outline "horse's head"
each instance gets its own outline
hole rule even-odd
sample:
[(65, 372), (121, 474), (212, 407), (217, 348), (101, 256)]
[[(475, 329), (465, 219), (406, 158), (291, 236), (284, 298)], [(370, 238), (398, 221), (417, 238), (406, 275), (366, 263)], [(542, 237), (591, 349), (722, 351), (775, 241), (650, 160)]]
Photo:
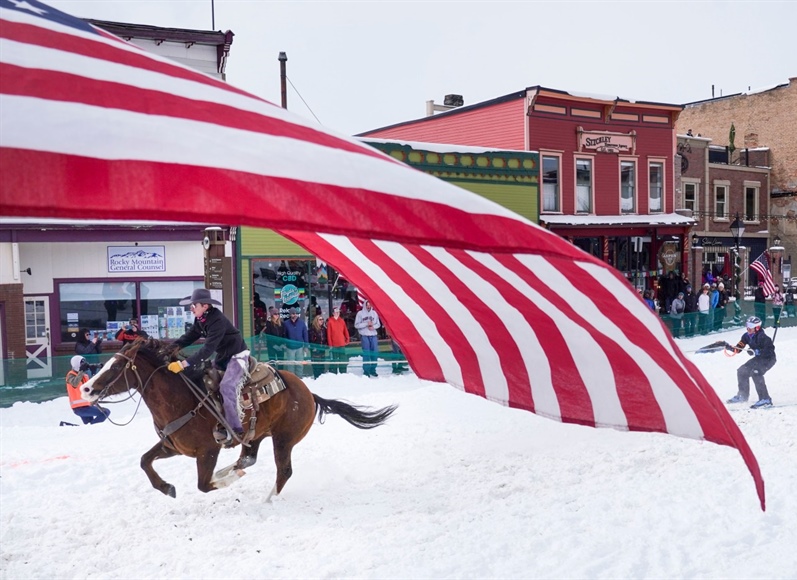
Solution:
[[(101, 369), (87, 382), (81, 387), (82, 398), (91, 402), (134, 388), (138, 388), (143, 385), (137, 363), (146, 362), (156, 354), (161, 346), (158, 340), (139, 338), (132, 343), (125, 346), (103, 365)], [(142, 356), (145, 352), (152, 353), (149, 357)], [(149, 366), (158, 367), (157, 363)]]

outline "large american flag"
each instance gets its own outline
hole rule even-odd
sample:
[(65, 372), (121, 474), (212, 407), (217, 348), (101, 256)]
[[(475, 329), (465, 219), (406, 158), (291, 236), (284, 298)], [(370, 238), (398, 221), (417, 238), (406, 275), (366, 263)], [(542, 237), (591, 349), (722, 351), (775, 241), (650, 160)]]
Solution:
[(475, 395), (561, 421), (624, 430), (662, 432), (737, 447), (753, 476), (763, 510), (764, 486), (756, 459), (740, 431), (708, 382), (680, 351), (659, 321), (618, 272), (527, 220), (490, 201), (412, 169), (351, 138), (331, 132), (234, 87), (141, 50), (35, 0), (0, 0), (0, 148), (0, 213), (5, 216), (175, 220), (275, 228), (333, 266), (375, 304), (419, 377), (448, 383)]
[(765, 251), (750, 264), (750, 268), (756, 271), (758, 275), (759, 283), (763, 284), (763, 289), (766, 296), (770, 296), (776, 292), (775, 284), (770, 269), (770, 257), (768, 251)]

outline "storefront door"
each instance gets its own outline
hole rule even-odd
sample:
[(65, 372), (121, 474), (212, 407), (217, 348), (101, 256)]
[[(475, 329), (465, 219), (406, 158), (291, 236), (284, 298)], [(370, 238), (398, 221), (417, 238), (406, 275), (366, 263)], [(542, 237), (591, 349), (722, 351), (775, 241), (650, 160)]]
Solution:
[(25, 297), (26, 354), (26, 366), (28, 379), (45, 378), (52, 376), (52, 351), (50, 338), (49, 317), (49, 299), (45, 296)]

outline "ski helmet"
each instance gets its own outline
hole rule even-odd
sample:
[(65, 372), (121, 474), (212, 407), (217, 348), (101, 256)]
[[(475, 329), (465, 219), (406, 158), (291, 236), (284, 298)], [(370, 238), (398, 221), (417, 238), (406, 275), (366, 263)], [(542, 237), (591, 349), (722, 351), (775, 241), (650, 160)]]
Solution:
[(760, 318), (752, 316), (747, 319), (746, 326), (748, 330), (759, 331), (762, 323)]

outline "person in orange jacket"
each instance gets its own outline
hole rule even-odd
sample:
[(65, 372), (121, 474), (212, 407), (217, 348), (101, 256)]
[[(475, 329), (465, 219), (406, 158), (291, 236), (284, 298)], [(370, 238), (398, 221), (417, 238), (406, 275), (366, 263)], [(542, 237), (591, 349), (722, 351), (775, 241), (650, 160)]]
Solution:
[(71, 369), (66, 376), (66, 387), (70, 405), (74, 413), (81, 418), (84, 424), (94, 424), (104, 422), (110, 414), (110, 410), (104, 408), (97, 405), (93, 405), (81, 397), (81, 386), (90, 379), (91, 365), (81, 356), (77, 355), (72, 357), (71, 362)]

